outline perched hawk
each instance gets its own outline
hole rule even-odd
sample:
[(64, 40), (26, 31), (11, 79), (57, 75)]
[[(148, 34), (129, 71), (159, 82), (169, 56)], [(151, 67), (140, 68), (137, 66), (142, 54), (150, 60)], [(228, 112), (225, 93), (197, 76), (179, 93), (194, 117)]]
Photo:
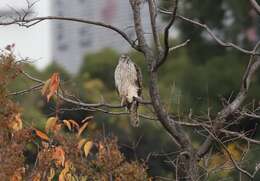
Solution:
[(138, 102), (136, 98), (140, 98), (142, 89), (141, 85), (142, 81), (142, 77), (141, 72), (138, 66), (131, 60), (129, 56), (125, 55), (121, 55), (119, 59), (118, 64), (116, 67), (114, 75), (116, 89), (117, 89), (118, 93), (121, 98), (121, 105), (126, 105), (128, 110), (130, 114), (130, 120), (131, 124), (135, 127), (139, 127), (139, 119), (137, 110), (138, 106)]

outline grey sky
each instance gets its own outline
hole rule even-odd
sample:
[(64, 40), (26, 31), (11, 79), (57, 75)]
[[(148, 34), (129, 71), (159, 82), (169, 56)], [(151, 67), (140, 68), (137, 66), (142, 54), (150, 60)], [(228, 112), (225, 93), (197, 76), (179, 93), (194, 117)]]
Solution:
[[(38, 68), (42, 68), (46, 66), (50, 61), (50, 52), (51, 48), (50, 41), (50, 22), (43, 22), (39, 24), (29, 28), (22, 28), (18, 26), (14, 25), (10, 26), (0, 26), (0, 48), (2, 48), (9, 44), (15, 43), (15, 49), (18, 56), (31, 58), (36, 63), (34, 63)], [(10, 7), (13, 7), (17, 9), (22, 8), (26, 6), (26, 0), (0, 0), (0, 11), (6, 10), (10, 10)], [(50, 14), (49, 7), (49, 0), (41, 0), (36, 3), (34, 10), (39, 16), (44, 16)]]

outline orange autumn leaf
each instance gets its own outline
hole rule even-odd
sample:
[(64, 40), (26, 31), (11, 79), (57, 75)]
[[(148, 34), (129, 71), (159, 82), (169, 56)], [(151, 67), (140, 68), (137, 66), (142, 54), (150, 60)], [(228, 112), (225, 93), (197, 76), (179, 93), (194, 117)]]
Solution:
[(63, 120), (64, 125), (71, 131), (72, 127), (70, 122), (67, 120)]
[(54, 73), (51, 78), (50, 86), (49, 91), (50, 89), (49, 95), (48, 93), (47, 97), (48, 102), (50, 98), (55, 94), (58, 89), (60, 81), (60, 78), (58, 73)]
[(60, 78), (58, 73), (53, 73), (50, 79), (47, 80), (44, 85), (41, 91), (42, 95), (46, 96), (47, 98), (48, 103), (50, 99), (55, 93), (56, 93), (59, 87), (60, 82)]
[(14, 174), (16, 175), (13, 175), (10, 179), (10, 181), (22, 181), (22, 177), (21, 174), (17, 173)]
[(22, 176), (22, 172), (23, 174), (25, 172), (25, 168), (23, 167), (24, 168), (20, 168), (16, 170), (12, 176), (11, 175), (10, 181), (22, 181), (23, 180)]
[(54, 153), (53, 151), (52, 158), (56, 161), (56, 165), (60, 166), (58, 165), (64, 166), (65, 160), (65, 153), (62, 147), (60, 146), (58, 146), (54, 148)]
[(43, 140), (48, 141), (49, 141), (49, 137), (44, 133), (43, 132), (36, 129), (34, 129), (34, 130), (36, 134), (36, 136), (37, 136)]

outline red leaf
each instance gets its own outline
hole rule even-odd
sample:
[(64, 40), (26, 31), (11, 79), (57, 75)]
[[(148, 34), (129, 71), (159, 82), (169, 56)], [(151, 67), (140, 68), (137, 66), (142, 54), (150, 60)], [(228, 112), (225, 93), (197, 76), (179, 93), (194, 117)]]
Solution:
[(60, 78), (58, 73), (53, 73), (50, 79), (47, 80), (44, 85), (41, 91), (43, 95), (47, 97), (47, 98), (48, 103), (50, 99), (58, 90), (60, 82)]

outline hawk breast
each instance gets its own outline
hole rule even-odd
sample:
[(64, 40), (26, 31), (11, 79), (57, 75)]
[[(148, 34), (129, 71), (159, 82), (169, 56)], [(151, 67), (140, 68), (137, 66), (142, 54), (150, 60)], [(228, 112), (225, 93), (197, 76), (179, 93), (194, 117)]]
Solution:
[(141, 95), (140, 76), (140, 72), (136, 65), (132, 62), (130, 58), (126, 56), (121, 56), (119, 60), (119, 62), (115, 70), (115, 84), (118, 92), (121, 98), (126, 98), (126, 99), (130, 104), (133, 100), (133, 97), (138, 97)]

